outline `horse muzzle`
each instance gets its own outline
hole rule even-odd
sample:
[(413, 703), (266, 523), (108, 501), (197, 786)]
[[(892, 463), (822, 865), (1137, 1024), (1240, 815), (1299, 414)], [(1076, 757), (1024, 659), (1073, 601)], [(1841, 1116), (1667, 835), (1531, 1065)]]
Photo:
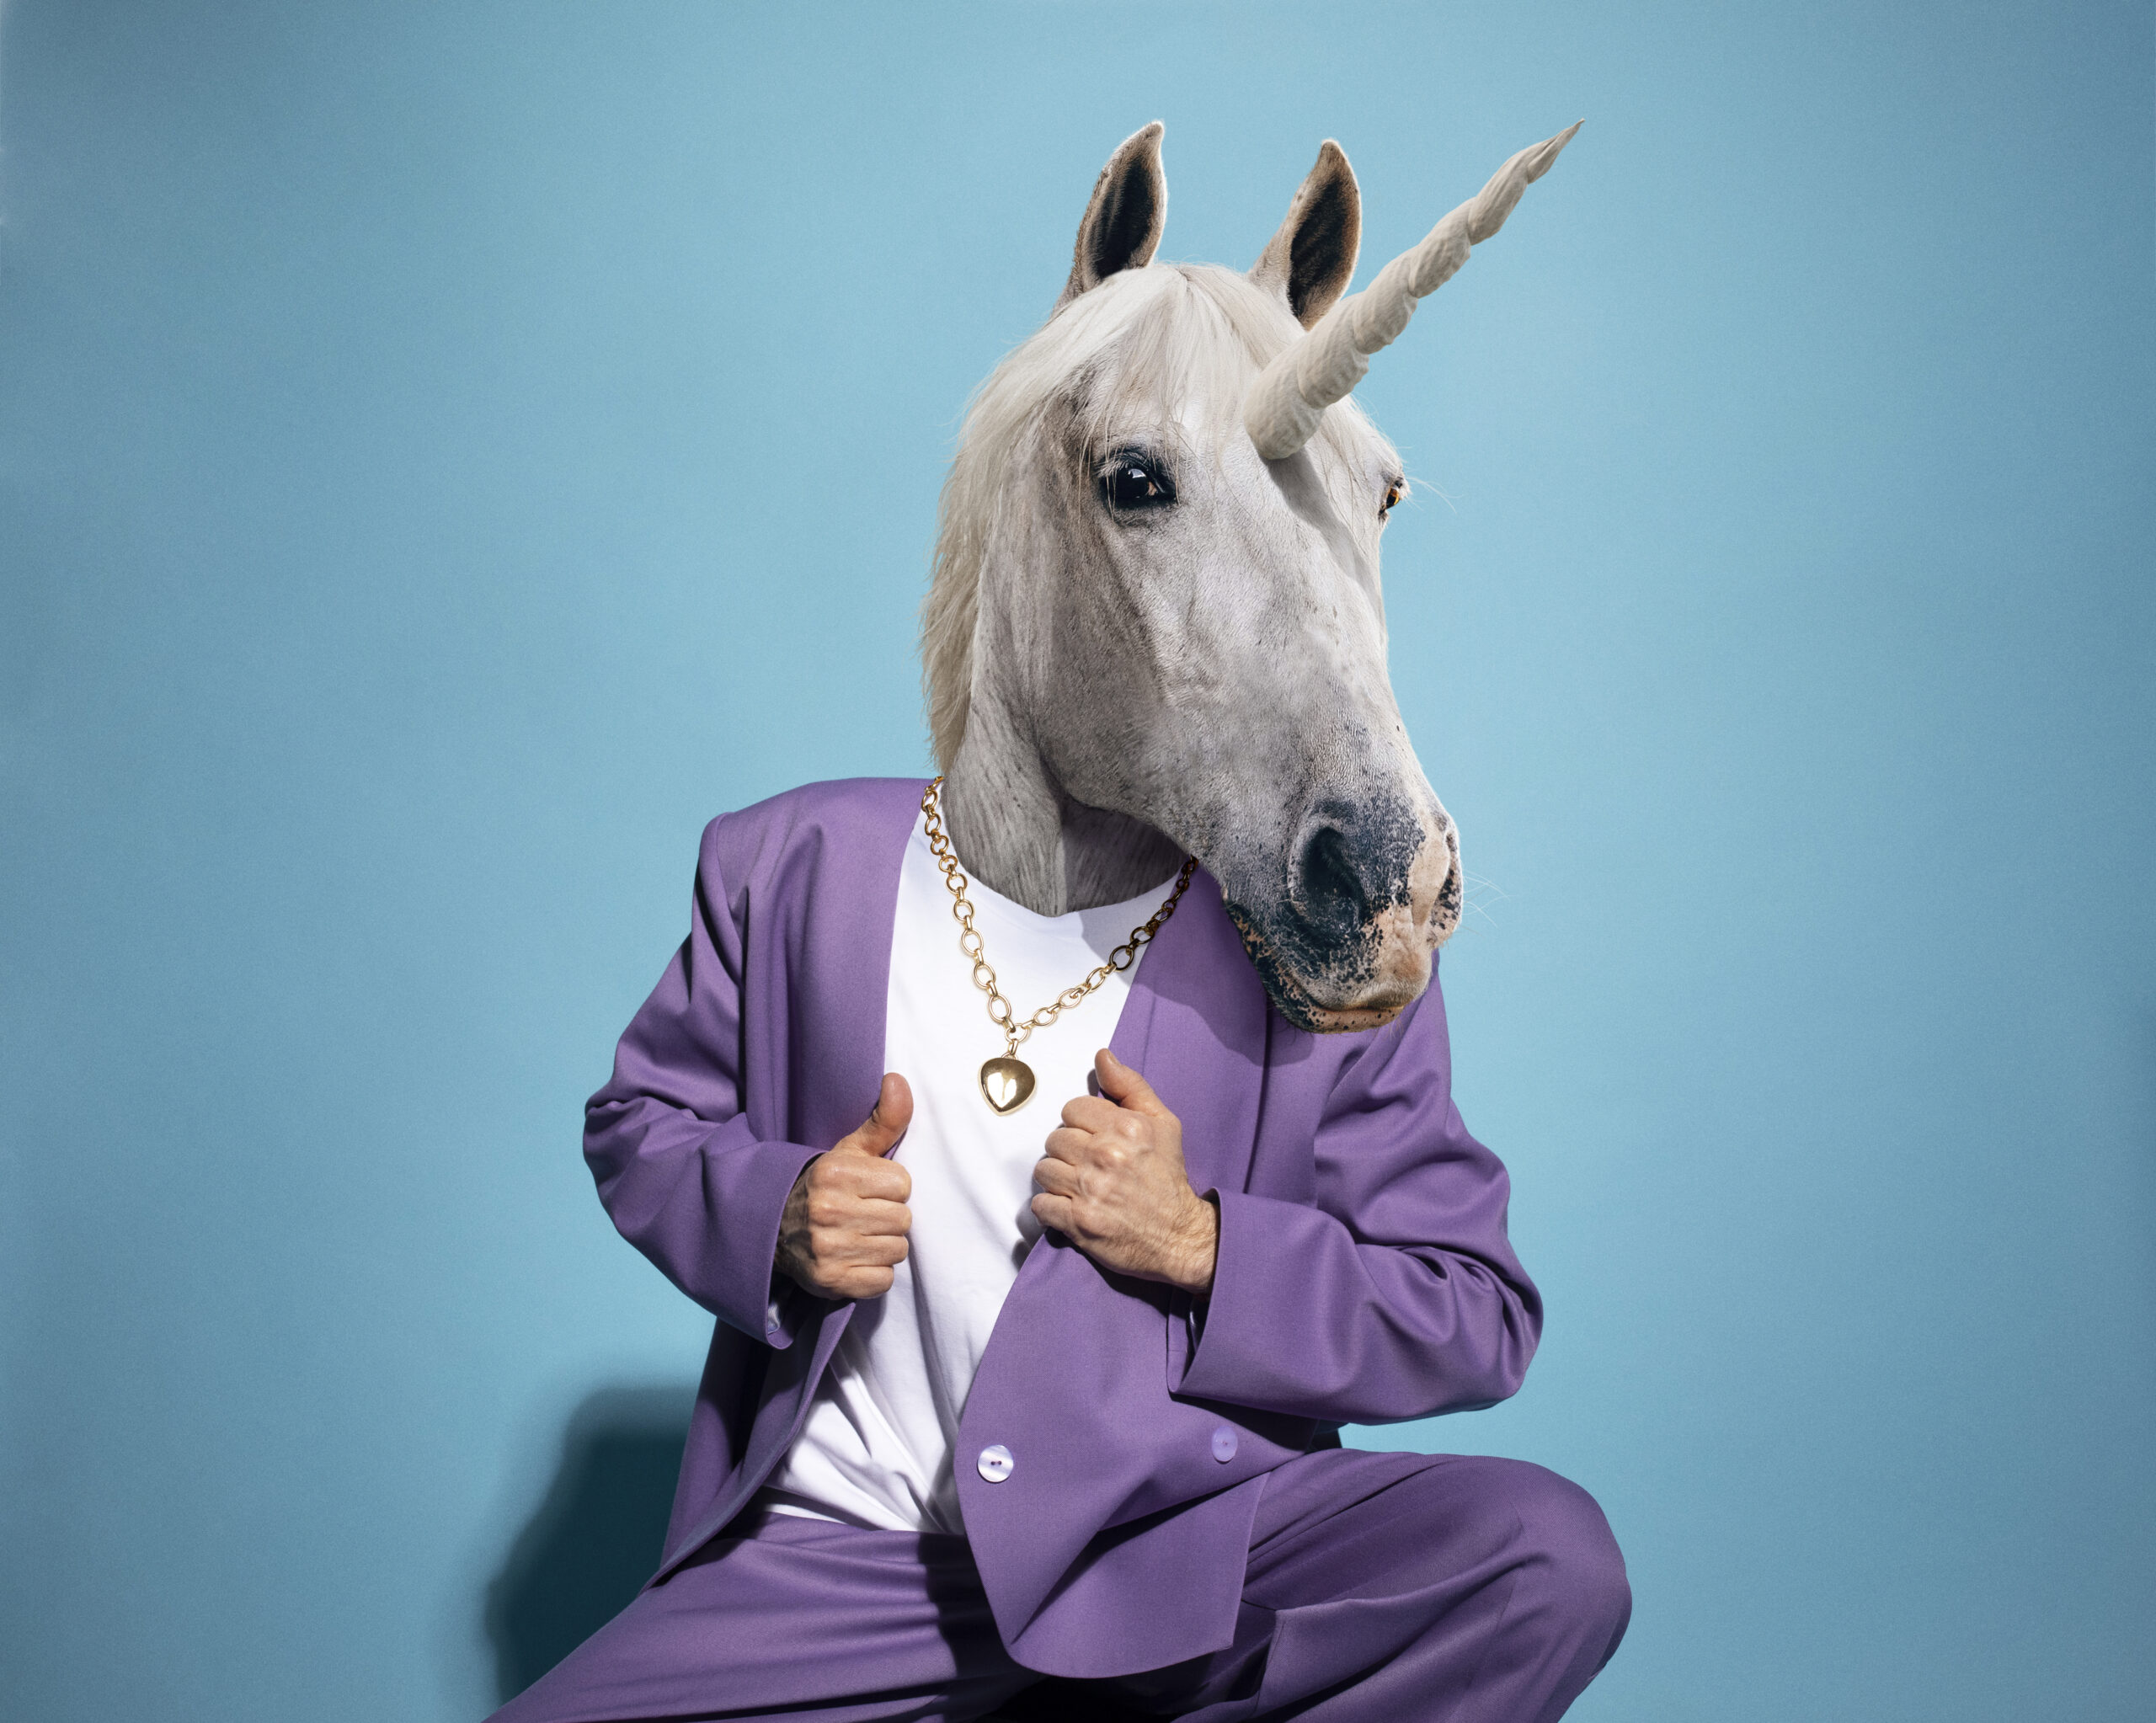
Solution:
[(1315, 1032), (1342, 1032), (1381, 1027), (1420, 996), (1428, 984), (1435, 950), (1456, 928), (1461, 910), (1462, 888), (1456, 830), (1441, 807), (1418, 811), (1388, 799), (1361, 808), (1321, 803), (1305, 816), (1289, 845), (1280, 894), (1266, 904), (1230, 900), (1226, 907), (1274, 1004), (1293, 1025)]

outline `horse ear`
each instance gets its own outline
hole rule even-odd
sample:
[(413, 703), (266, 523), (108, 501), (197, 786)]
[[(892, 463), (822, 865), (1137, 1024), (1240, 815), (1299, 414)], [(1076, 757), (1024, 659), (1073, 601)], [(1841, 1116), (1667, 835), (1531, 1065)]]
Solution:
[(1071, 273), (1057, 303), (1057, 309), (1122, 270), (1143, 267), (1151, 259), (1163, 231), (1167, 194), (1159, 149), (1165, 126), (1156, 120), (1131, 136), (1114, 152), (1100, 174), (1078, 232)]
[(1345, 290), (1353, 273), (1359, 247), (1361, 217), (1359, 189), (1348, 158), (1335, 141), (1323, 141), (1315, 164), (1294, 196), (1284, 221), (1250, 273), (1251, 281), (1284, 297), (1290, 310), (1305, 328), (1314, 326)]

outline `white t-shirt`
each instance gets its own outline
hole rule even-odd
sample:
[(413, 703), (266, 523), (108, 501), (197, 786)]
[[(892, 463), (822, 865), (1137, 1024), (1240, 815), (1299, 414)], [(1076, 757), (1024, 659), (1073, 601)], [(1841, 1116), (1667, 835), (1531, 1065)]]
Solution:
[[(1033, 1170), (1067, 1101), (1086, 1092), (1095, 1051), (1110, 1043), (1137, 966), (1116, 975), (1018, 1049), (1038, 1079), (1033, 1096), (1009, 1115), (995, 1114), (978, 1087), (980, 1064), (1006, 1050), (959, 945), (951, 894), (918, 820), (902, 860), (888, 992), (885, 1068), (907, 1078), (914, 1100), (913, 1120), (894, 1155), (911, 1175), (910, 1253), (884, 1297), (859, 1303), (815, 1395), (803, 1428), (757, 1500), (766, 1508), (886, 1530), (963, 1532), (951, 1454), (964, 1402), (1000, 1310), (1040, 1228), (1030, 1211)], [(1099, 965), (1167, 898), (1170, 882), (1124, 903), (1054, 917), (1039, 916), (969, 878), (968, 899), (1000, 988), (1022, 1021)]]

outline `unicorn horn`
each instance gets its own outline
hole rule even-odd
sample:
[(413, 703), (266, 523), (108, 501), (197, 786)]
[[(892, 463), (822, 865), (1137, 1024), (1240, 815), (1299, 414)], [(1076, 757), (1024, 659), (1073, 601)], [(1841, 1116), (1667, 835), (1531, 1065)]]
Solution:
[(1497, 232), (1529, 184), (1543, 176), (1578, 130), (1579, 121), (1557, 136), (1515, 153), (1492, 178), (1478, 195), (1447, 214), (1417, 246), (1387, 264), (1366, 290), (1339, 301), (1310, 331), (1278, 355), (1252, 385), (1245, 404), (1245, 425), (1264, 459), (1281, 460), (1304, 446), (1315, 431), (1326, 407), (1348, 396), (1368, 371), (1369, 355), (1391, 343), (1406, 327), (1421, 299), (1436, 291), (1466, 261), (1470, 248)]

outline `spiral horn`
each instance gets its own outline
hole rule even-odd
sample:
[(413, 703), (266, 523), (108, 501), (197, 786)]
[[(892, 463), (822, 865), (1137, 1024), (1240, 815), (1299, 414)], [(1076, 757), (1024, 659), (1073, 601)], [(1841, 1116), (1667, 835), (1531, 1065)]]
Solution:
[(1396, 339), (1412, 317), (1419, 301), (1437, 291), (1466, 260), (1471, 247), (1498, 232), (1529, 184), (1543, 176), (1581, 126), (1577, 121), (1566, 131), (1513, 155), (1475, 197), (1449, 212), (1417, 247), (1389, 262), (1364, 291), (1340, 300), (1311, 329), (1274, 358), (1250, 388), (1245, 402), (1245, 426), (1264, 459), (1281, 460), (1304, 446), (1315, 433), (1326, 408), (1349, 394), (1368, 371), (1369, 355)]

